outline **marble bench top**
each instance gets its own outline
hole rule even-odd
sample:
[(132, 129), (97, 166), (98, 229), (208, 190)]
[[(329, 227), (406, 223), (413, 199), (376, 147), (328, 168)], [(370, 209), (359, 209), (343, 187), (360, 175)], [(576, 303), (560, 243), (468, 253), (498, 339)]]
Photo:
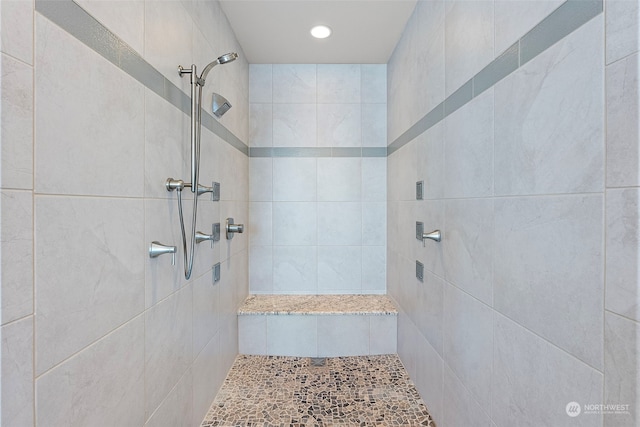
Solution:
[(393, 302), (385, 295), (356, 295), (347, 294), (343, 295), (250, 295), (238, 310), (238, 315), (343, 315), (347, 314), (360, 315), (397, 315), (397, 310)]

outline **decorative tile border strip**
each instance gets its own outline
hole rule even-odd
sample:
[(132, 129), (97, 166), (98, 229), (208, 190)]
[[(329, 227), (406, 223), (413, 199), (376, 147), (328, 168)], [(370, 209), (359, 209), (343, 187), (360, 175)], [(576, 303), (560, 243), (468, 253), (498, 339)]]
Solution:
[(264, 158), (273, 157), (365, 157), (387, 157), (387, 147), (249, 147), (249, 157), (260, 157)]
[[(202, 120), (203, 125), (232, 146), (250, 157), (386, 157), (435, 125), (560, 40), (571, 33), (603, 11), (603, 0), (567, 0), (509, 48), (392, 142), (388, 147), (364, 147), (360, 148), (328, 147), (258, 147), (250, 148), (242, 141), (205, 111)], [(123, 41), (71, 0), (36, 0), (35, 5), (36, 10), (151, 90), (185, 113), (190, 114), (189, 97), (166, 78)]]
[(603, 0), (567, 0), (520, 39), (432, 110), (392, 142), (388, 147), (388, 156), (396, 151), (460, 108), (535, 57), (598, 15), (603, 12)]
[[(190, 103), (189, 96), (183, 92), (147, 62), (135, 51), (117, 36), (111, 32), (72, 0), (35, 0), (35, 10), (62, 28), (88, 47), (96, 52), (162, 98), (166, 100), (186, 114), (190, 114)], [(208, 112), (204, 111), (202, 117), (203, 126), (246, 155), (250, 153), (246, 144), (223, 125), (213, 118)]]

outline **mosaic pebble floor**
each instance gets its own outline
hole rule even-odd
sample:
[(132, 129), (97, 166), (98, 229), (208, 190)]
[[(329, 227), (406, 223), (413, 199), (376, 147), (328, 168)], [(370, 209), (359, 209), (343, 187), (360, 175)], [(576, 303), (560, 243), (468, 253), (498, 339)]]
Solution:
[(255, 356), (239, 355), (203, 422), (201, 427), (310, 426), (326, 427), (367, 426), (383, 427), (388, 426), (435, 426), (426, 408), (397, 355), (366, 356), (327, 358), (326, 366), (311, 366), (309, 358), (273, 356)]

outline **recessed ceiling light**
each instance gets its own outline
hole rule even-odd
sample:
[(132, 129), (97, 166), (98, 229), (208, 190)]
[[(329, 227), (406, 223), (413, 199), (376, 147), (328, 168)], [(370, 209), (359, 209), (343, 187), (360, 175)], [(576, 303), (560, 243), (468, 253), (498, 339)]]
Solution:
[(310, 30), (310, 32), (313, 37), (321, 39), (326, 38), (330, 36), (332, 31), (331, 30), (328, 26), (323, 25), (319, 25), (314, 27)]

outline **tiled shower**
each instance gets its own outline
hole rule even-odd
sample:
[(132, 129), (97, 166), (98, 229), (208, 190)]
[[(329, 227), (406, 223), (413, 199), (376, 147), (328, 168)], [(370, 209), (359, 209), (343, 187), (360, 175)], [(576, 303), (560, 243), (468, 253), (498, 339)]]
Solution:
[[(637, 0), (419, 1), (388, 64), (248, 64), (217, 1), (97, 1), (4, 0), (0, 3), (2, 124), (1, 207), (1, 425), (198, 426), (238, 352), (237, 308), (248, 294), (388, 293), (398, 305), (398, 353), (438, 426), (494, 425), (635, 426), (638, 422), (638, 298), (640, 162), (638, 136), (638, 62), (640, 13)], [(188, 80), (178, 77), (177, 65), (204, 64), (231, 50), (241, 57), (229, 66), (216, 68), (205, 93), (221, 92), (234, 106), (221, 120), (204, 116), (201, 184), (221, 183), (221, 201), (201, 200), (200, 230), (231, 217), (248, 228), (232, 240), (199, 244), (193, 278), (184, 280), (180, 255), (174, 267), (169, 256), (149, 259), (146, 246), (152, 241), (181, 245), (175, 196), (164, 189), (166, 177), (187, 177), (189, 152)], [(443, 242), (415, 240), (415, 221), (442, 232)], [(566, 406), (574, 402), (594, 410), (571, 417)], [(213, 283), (212, 266), (221, 263), (221, 281)], [(424, 280), (415, 278), (416, 260), (424, 264)], [(424, 181), (424, 200), (416, 200), (417, 181)], [(620, 405), (608, 413), (597, 404)]]

